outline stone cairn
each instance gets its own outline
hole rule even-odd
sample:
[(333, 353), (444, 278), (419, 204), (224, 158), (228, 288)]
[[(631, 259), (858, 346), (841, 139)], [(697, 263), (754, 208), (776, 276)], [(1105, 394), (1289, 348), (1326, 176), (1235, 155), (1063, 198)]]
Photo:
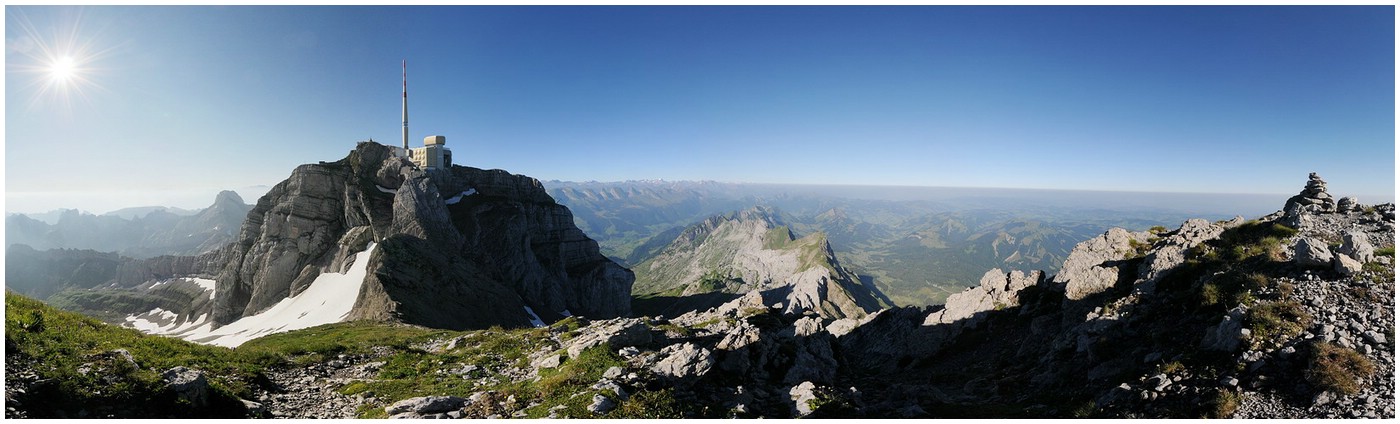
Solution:
[(1308, 182), (1303, 190), (1297, 195), (1290, 198), (1286, 203), (1284, 209), (1286, 212), (1296, 208), (1300, 209), (1314, 205), (1317, 205), (1317, 211), (1324, 212), (1330, 212), (1336, 210), (1336, 205), (1332, 197), (1326, 190), (1326, 182), (1319, 177), (1316, 173), (1310, 173)]

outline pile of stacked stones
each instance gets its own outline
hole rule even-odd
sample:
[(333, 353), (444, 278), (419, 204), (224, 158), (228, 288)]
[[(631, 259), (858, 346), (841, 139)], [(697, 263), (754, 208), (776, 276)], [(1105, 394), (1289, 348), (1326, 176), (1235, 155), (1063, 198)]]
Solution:
[[(1316, 173), (1309, 173), (1309, 180), (1304, 188), (1299, 194), (1288, 199), (1285, 205), (1284, 210), (1290, 214), (1294, 213), (1295, 208), (1299, 209), (1313, 205), (1318, 205), (1317, 211), (1326, 212), (1334, 211), (1337, 208), (1332, 197), (1326, 190), (1326, 182), (1319, 177)], [(1356, 204), (1353, 199), (1352, 204)]]

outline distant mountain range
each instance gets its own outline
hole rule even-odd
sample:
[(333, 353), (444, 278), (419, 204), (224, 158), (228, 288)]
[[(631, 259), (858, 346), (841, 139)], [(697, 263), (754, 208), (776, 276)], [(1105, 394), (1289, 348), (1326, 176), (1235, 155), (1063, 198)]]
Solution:
[(1276, 195), (1169, 194), (918, 187), (876, 187), (752, 184), (679, 181), (578, 182), (547, 181), (550, 195), (573, 211), (576, 224), (599, 243), (603, 253), (628, 266), (636, 266), (661, 253), (684, 229), (713, 216), (760, 206), (770, 207), (797, 236), (823, 232), (845, 265), (901, 305), (933, 305), (971, 285), (989, 268), (1054, 271), (1076, 243), (1114, 226), (1140, 230), (1177, 223), (1192, 217), (1229, 220), (1241, 211), (1266, 213), (1277, 209)]
[(127, 208), (101, 215), (94, 215), (71, 209), (59, 211), (56, 218), (47, 213), (39, 219), (22, 214), (9, 214), (6, 218), (6, 246), (22, 244), (38, 250), (59, 249), (84, 249), (116, 253), (135, 258), (145, 258), (163, 255), (196, 255), (217, 249), (232, 241), (238, 234), (244, 218), (252, 207), (233, 191), (221, 191), (209, 207), (196, 211), (157, 206)]

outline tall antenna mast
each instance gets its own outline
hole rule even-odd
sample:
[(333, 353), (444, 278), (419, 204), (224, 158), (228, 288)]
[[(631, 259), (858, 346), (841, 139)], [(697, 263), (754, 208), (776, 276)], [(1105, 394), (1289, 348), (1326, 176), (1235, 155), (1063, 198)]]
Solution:
[(403, 123), (402, 121), (403, 129), (403, 147), (406, 151), (410, 148), (408, 142), (409, 138), (408, 121), (407, 102), (406, 75), (406, 58), (403, 62), (403, 110), (402, 115)]

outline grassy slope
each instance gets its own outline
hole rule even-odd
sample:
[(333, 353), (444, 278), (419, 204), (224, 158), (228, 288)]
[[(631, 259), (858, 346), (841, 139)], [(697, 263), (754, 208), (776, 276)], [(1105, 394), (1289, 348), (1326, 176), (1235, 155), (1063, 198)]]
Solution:
[[(129, 411), (144, 417), (194, 416), (240, 416), (242, 410), (237, 398), (249, 396), (252, 384), (266, 367), (279, 363), (279, 357), (264, 352), (245, 354), (225, 348), (193, 344), (175, 339), (145, 335), (136, 330), (112, 326), (91, 318), (55, 309), (36, 300), (6, 292), (6, 364), (24, 364), (23, 368), (32, 369), (44, 383), (37, 383), (24, 403), (39, 419), (49, 413), (76, 408), (86, 408), (100, 416), (104, 410), (117, 413), (132, 405), (140, 405), (140, 409)], [(214, 405), (204, 410), (194, 410), (177, 405), (170, 393), (163, 391), (159, 373), (176, 366), (184, 366), (206, 371), (211, 381)], [(114, 355), (104, 354), (117, 349), (124, 349), (130, 352), (138, 368), (132, 368)], [(95, 371), (83, 372), (84, 364)]]
[[(565, 362), (559, 368), (542, 371), (540, 381), (515, 381), (505, 373), (528, 367), (528, 355), (541, 349), (561, 349), (553, 335), (567, 340), (580, 325), (571, 318), (542, 329), (493, 329), (461, 332), (429, 329), (415, 326), (361, 322), (332, 324), (257, 338), (235, 349), (201, 345), (109, 325), (74, 313), (58, 310), (33, 299), (6, 293), (6, 325), (7, 363), (36, 371), (47, 383), (37, 385), (22, 402), (33, 418), (56, 417), (83, 407), (97, 416), (136, 417), (241, 417), (239, 398), (253, 398), (252, 389), (271, 369), (326, 361), (341, 353), (359, 354), (390, 348), (385, 365), (373, 381), (351, 383), (339, 389), (346, 394), (369, 392), (382, 401), (361, 406), (361, 417), (382, 417), (384, 405), (414, 396), (443, 395), (465, 396), (489, 389), (517, 397), (521, 407), (535, 401), (541, 404), (527, 411), (531, 417), (545, 417), (553, 405), (566, 405), (563, 414), (573, 417), (599, 417), (586, 409), (596, 391), (589, 388), (609, 366), (623, 366), (622, 359), (606, 348), (595, 348)], [(198, 410), (179, 404), (160, 382), (160, 373), (177, 365), (206, 371), (214, 391), (213, 406)], [(679, 417), (683, 408), (663, 392), (635, 394), (603, 418)], [(495, 384), (474, 387), (473, 380), (443, 372), (467, 364), (477, 365), (484, 377), (498, 377)], [(466, 337), (460, 348), (432, 354), (421, 348), (431, 341), (455, 338)], [(139, 366), (133, 369), (103, 352), (126, 348)], [(101, 372), (79, 372), (84, 364), (94, 364)], [(137, 404), (140, 409), (123, 409)]]

